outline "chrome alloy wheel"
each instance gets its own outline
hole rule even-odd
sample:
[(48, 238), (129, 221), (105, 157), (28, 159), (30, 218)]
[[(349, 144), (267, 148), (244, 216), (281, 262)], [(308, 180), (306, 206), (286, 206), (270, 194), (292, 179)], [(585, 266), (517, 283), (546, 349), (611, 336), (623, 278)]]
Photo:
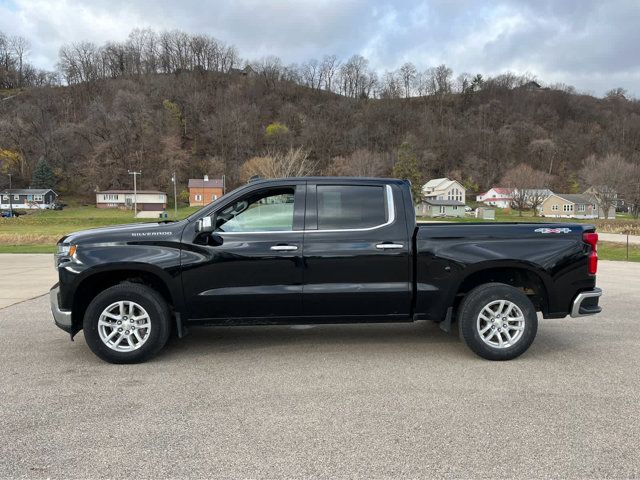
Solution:
[(150, 317), (144, 308), (135, 302), (129, 301), (119, 301), (112, 304), (105, 308), (101, 314), (98, 321), (98, 330), (99, 336), (103, 343), (111, 349), (120, 352), (130, 352), (138, 349), (146, 342), (150, 335), (151, 325)]
[(497, 300), (491, 302), (484, 307), (478, 316), (476, 326), (481, 339), (488, 345), (494, 348), (505, 348), (512, 347), (522, 338), (525, 327), (525, 318), (521, 309), (514, 303), (507, 300)]

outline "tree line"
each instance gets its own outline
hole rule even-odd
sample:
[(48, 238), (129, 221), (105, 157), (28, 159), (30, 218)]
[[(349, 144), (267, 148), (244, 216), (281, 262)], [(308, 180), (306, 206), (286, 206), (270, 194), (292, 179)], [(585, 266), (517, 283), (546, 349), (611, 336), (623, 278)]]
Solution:
[(9, 36), (0, 31), (0, 89), (13, 89), (34, 86), (50, 85), (59, 83), (57, 73), (39, 69), (29, 63), (27, 60), (30, 50), (30, 44), (28, 40), (20, 36)]
[[(420, 71), (411, 63), (381, 74), (372, 70), (364, 57), (357, 55), (344, 59), (331, 55), (288, 66), (275, 56), (252, 61), (242, 60), (234, 47), (211, 37), (175, 31), (134, 30), (125, 42), (108, 42), (100, 47), (85, 41), (60, 49), (58, 82), (46, 83), (0, 103), (0, 170), (13, 175), (15, 185), (29, 185), (38, 159), (44, 158), (54, 171), (59, 191), (84, 196), (97, 189), (129, 187), (128, 170), (142, 170), (142, 187), (167, 189), (174, 170), (183, 186), (190, 177), (226, 175), (231, 186), (244, 182), (248, 175), (283, 172), (375, 176), (397, 175), (411, 178), (414, 184), (443, 175), (458, 179), (473, 193), (522, 178), (558, 192), (577, 193), (594, 184), (590, 171), (603, 169), (609, 156), (618, 156), (629, 169), (620, 190), (634, 192), (635, 170), (640, 163), (640, 104), (626, 98), (624, 90), (614, 89), (601, 99), (582, 94), (565, 85), (538, 86), (530, 76), (508, 73), (491, 77), (464, 73), (456, 75), (444, 64)], [(531, 170), (519, 176), (513, 172), (526, 167)]]

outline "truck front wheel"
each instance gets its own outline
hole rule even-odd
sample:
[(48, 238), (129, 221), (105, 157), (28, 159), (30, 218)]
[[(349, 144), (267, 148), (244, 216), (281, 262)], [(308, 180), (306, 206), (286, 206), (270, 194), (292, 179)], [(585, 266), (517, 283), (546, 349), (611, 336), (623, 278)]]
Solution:
[(83, 323), (84, 336), (89, 347), (99, 358), (111, 363), (137, 363), (147, 360), (157, 353), (167, 342), (170, 332), (170, 312), (164, 299), (154, 290), (148, 286), (134, 283), (123, 283), (104, 290), (93, 299), (86, 311)]
[(521, 291), (508, 285), (500, 283), (489, 283), (477, 287), (466, 294), (460, 306), (458, 317), (461, 336), (469, 348), (478, 355), (488, 360), (508, 360), (518, 357), (527, 350), (532, 343), (537, 333), (538, 320), (534, 305), (528, 297)]

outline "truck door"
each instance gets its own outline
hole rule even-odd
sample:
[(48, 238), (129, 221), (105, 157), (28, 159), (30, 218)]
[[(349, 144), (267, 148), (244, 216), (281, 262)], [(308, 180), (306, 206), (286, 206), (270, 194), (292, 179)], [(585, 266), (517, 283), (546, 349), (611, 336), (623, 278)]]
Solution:
[(404, 215), (401, 191), (398, 186), (378, 183), (367, 184), (361, 183), (352, 185), (311, 182), (307, 185), (307, 207), (305, 223), (304, 250), (305, 273), (303, 295), (303, 311), (305, 316), (320, 316), (331, 322), (331, 316), (345, 317), (352, 316), (355, 322), (364, 319), (359, 317), (379, 317), (386, 320), (405, 319), (409, 315), (412, 290), (410, 275), (410, 248)]
[(222, 205), (212, 217), (215, 224), (215, 230), (207, 236), (198, 235), (193, 226), (186, 227), (183, 236), (182, 270), (183, 288), (191, 319), (224, 319), (267, 317), (271, 318), (297, 316), (301, 314), (303, 267), (302, 263), (305, 192), (305, 182), (293, 181), (290, 185), (268, 186), (251, 191)]

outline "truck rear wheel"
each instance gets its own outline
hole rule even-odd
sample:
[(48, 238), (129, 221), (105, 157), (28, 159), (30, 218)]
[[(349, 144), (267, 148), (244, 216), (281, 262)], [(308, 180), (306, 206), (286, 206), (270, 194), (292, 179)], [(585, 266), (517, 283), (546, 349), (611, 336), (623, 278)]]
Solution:
[(137, 363), (147, 360), (160, 351), (167, 341), (170, 333), (170, 313), (166, 302), (156, 291), (145, 285), (130, 283), (123, 283), (106, 289), (96, 296), (87, 308), (83, 323), (84, 335), (89, 348), (100, 358), (111, 363)]
[(508, 285), (500, 283), (489, 283), (477, 287), (466, 294), (460, 306), (458, 317), (461, 336), (469, 348), (478, 355), (488, 360), (508, 360), (518, 357), (527, 350), (532, 343), (537, 333), (538, 320), (534, 305), (528, 297), (521, 291)]

